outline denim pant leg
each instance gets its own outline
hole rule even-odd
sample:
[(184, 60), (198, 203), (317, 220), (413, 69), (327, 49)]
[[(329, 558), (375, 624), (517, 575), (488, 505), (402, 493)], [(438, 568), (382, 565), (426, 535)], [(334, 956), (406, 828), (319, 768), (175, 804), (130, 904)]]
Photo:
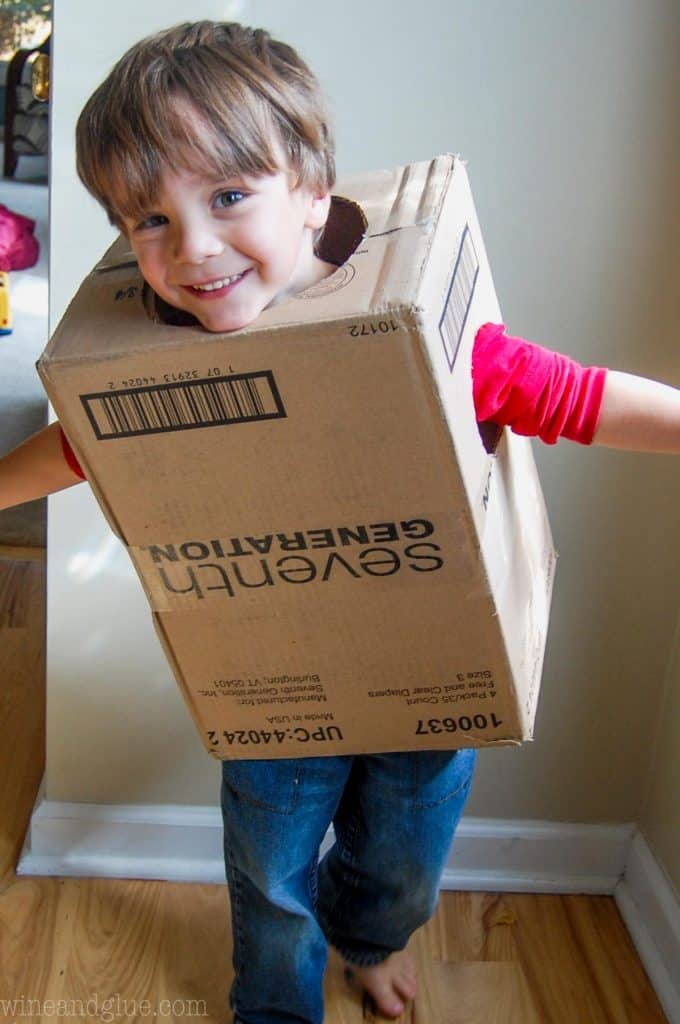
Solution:
[(248, 1024), (323, 1024), (323, 978), (328, 952), (327, 942), (315, 916), (319, 848), (338, 806), (351, 768), (352, 757), (317, 758), (223, 762), (222, 793), (225, 863), (232, 910), (234, 980), (229, 1000), (236, 1020)]
[(405, 948), (412, 933), (429, 919), (436, 909), (440, 880), (454, 834), (470, 788), (476, 752), (469, 748), (458, 752), (424, 751), (356, 757), (342, 800), (334, 819), (336, 842), (320, 862), (318, 876), (318, 918), (328, 939), (347, 961), (363, 966), (382, 962), (390, 953)]

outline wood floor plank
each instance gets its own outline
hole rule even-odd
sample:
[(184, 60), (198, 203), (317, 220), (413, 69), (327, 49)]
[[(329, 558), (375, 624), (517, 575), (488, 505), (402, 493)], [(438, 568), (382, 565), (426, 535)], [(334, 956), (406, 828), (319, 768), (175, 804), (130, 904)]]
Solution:
[(207, 1024), (223, 1024), (231, 1018), (228, 1009), (228, 995), (233, 976), (231, 925), (228, 891), (225, 886), (194, 884), (163, 883), (162, 893), (163, 933), (160, 951), (156, 1001), (165, 1000), (182, 1009), (182, 1020), (200, 1020)]
[(519, 961), (527, 978), (543, 1024), (555, 1024), (568, 1020), (578, 1020), (579, 1024), (606, 1024), (598, 994), (592, 987), (589, 970), (582, 951), (571, 939), (569, 925), (562, 896), (549, 894), (527, 895), (514, 893), (507, 902), (516, 909), (517, 922), (514, 926)]
[(365, 1002), (357, 991), (346, 982), (344, 975), (344, 964), (339, 954), (332, 947), (329, 951), (328, 963), (324, 983), (324, 991), (325, 1005), (328, 1011), (326, 1015), (327, 1024), (365, 1024)]
[(51, 998), (73, 998), (85, 1003), (94, 996), (102, 1000), (112, 999), (118, 992), (131, 1002), (153, 1001), (155, 993), (162, 929), (162, 916), (160, 910), (163, 882), (128, 881), (123, 885), (112, 879), (67, 879), (66, 884), (66, 913), (58, 921), (58, 930), (55, 939), (57, 957), (64, 967), (60, 986), (56, 980)]
[(14, 871), (44, 768), (45, 700), (44, 685), (45, 663), (45, 567), (42, 561), (20, 561), (0, 560), (0, 892), (13, 880)]
[(666, 1018), (643, 969), (615, 902), (609, 897), (576, 895), (565, 901), (565, 909), (575, 941), (583, 951), (593, 986), (597, 991), (607, 1021), (621, 1021), (627, 1024), (664, 1024)]
[(502, 893), (446, 892), (441, 895), (437, 914), (424, 928), (428, 954), (431, 959), (448, 962), (459, 962), (483, 960), (512, 962), (517, 960), (517, 951), (514, 943), (511, 925), (515, 923), (515, 918)]
[[(518, 960), (524, 971), (543, 1023), (558, 1024), (570, 1020), (578, 1020), (580, 1024), (636, 1024), (643, 1019), (648, 1024), (666, 1020), (631, 944), (625, 963), (631, 966), (635, 960), (633, 990), (638, 993), (635, 1000), (629, 999), (620, 979), (611, 984), (613, 970), (607, 950), (610, 935), (614, 946), (622, 942), (617, 932), (622, 925), (618, 914), (610, 918), (606, 938), (591, 934), (591, 941), (585, 942), (585, 922), (580, 914), (581, 932), (575, 932), (572, 909), (586, 901), (614, 901), (609, 897), (569, 896), (546, 894), (510, 894), (504, 897), (515, 914), (514, 936), (518, 951)], [(619, 997), (613, 1007), (612, 984), (618, 984)], [(646, 1016), (639, 1017), (636, 1007), (642, 1001)], [(607, 979), (607, 989), (600, 984), (602, 977)], [(599, 965), (594, 964), (596, 952)]]
[(17, 879), (0, 894), (0, 993), (5, 999), (44, 1000), (50, 988), (50, 979), (54, 968), (55, 928), (58, 910), (60, 882), (56, 879), (26, 879)]
[(431, 1024), (435, 1021), (450, 1024), (543, 1024), (534, 1004), (521, 968), (517, 963), (475, 962), (450, 963), (432, 962), (424, 973), (422, 989), (414, 1005), (413, 1024)]

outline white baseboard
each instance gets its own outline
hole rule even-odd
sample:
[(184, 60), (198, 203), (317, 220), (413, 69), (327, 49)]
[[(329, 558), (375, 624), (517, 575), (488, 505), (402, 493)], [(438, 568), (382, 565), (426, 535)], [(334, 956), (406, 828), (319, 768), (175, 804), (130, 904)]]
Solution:
[(680, 1024), (680, 898), (673, 885), (653, 855), (642, 835), (636, 832), (631, 842), (624, 874), (614, 893), (617, 904), (641, 959), (670, 1024)]
[(50, 801), (44, 799), (41, 785), (16, 871), (20, 875), (132, 878), (211, 883), (226, 883), (222, 847), (222, 822), (219, 808), (178, 805), (106, 805)]
[[(148, 878), (221, 883), (225, 881), (222, 851), (221, 816), (218, 807), (119, 805), (109, 806), (47, 801), (39, 794), (17, 870), (19, 874)], [(612, 893), (623, 872), (634, 826), (575, 825), (516, 820), (465, 819), (460, 825), (442, 881), (442, 888), (500, 891)], [(332, 843), (332, 830), (322, 844), (322, 852)]]
[(442, 889), (467, 890), (612, 894), (623, 872), (628, 848), (634, 829), (634, 825), (590, 825), (523, 820), (477, 819), (463, 819), (459, 827), (442, 880)]
[[(632, 823), (614, 826), (466, 818), (460, 824), (442, 880), (442, 889), (461, 890), (613, 894), (643, 963), (671, 1024), (680, 1024), (680, 901), (672, 885)], [(40, 791), (16, 873), (24, 875), (112, 877), (215, 883), (224, 883), (221, 816), (218, 807), (123, 805), (108, 806), (47, 801)], [(333, 841), (330, 831), (321, 848), (323, 853)]]

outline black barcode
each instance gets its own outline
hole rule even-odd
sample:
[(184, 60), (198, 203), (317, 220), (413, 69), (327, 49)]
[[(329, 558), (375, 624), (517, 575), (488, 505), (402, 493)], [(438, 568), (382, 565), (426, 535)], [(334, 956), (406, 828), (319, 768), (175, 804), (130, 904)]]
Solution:
[(262, 371), (248, 374), (237, 374), (200, 380), (148, 386), (82, 395), (81, 399), (96, 436), (99, 440), (214, 426), (219, 426), (284, 417), (286, 414), (272, 371)]
[(471, 234), (467, 224), (461, 239), (451, 283), (449, 287), (439, 325), (440, 333), (450, 371), (453, 368), (468, 314), (479, 270), (479, 265)]

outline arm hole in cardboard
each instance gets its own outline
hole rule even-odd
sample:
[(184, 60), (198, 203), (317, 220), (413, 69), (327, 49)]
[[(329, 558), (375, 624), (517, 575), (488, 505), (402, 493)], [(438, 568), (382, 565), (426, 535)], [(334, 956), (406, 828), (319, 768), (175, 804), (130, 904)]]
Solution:
[(477, 425), (479, 434), (483, 445), (486, 452), (491, 455), (495, 454), (503, 432), (503, 427), (491, 421), (478, 422)]

